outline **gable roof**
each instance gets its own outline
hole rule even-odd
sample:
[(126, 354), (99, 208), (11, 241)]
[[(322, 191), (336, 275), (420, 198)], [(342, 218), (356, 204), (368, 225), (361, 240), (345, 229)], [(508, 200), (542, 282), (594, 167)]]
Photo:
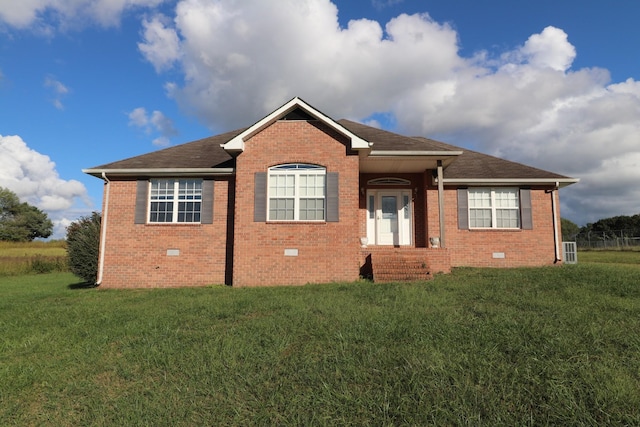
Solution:
[[(302, 114), (323, 122), (351, 140), (352, 147), (363, 152), (360, 158), (360, 168), (362, 172), (381, 171), (385, 172), (402, 171), (420, 172), (435, 167), (436, 160), (441, 161), (444, 167), (443, 184), (474, 185), (538, 184), (567, 186), (579, 180), (551, 172), (422, 137), (409, 137), (344, 119), (335, 121), (309, 105), (299, 98), (294, 98), (252, 126), (145, 154), (83, 170), (87, 174), (102, 178), (106, 174), (128, 177), (173, 176), (200, 176), (233, 175), (235, 171), (235, 157), (244, 150), (244, 141), (274, 122), (284, 118), (289, 114)], [(385, 165), (385, 169), (379, 169), (380, 165)]]
[(356, 150), (369, 148), (368, 142), (345, 128), (335, 121), (299, 98), (295, 97), (288, 102), (240, 133), (222, 145), (226, 152), (237, 153), (244, 151), (244, 144), (246, 140), (279, 119), (296, 110), (301, 110), (307, 115), (311, 116), (324, 123), (346, 137), (350, 139), (352, 149)]

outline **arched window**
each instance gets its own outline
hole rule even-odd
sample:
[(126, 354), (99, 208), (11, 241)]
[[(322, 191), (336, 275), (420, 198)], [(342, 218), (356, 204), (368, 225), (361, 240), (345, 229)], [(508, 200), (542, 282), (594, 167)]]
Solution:
[(368, 185), (392, 185), (405, 186), (412, 185), (410, 181), (405, 179), (393, 177), (384, 177), (382, 178), (378, 178), (372, 179), (368, 181)]
[(326, 169), (321, 166), (310, 164), (295, 163), (278, 165), (268, 169), (268, 221), (326, 221)]

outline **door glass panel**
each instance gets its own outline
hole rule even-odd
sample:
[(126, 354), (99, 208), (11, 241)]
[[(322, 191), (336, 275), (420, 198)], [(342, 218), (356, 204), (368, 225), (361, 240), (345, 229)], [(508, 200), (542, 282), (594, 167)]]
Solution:
[(375, 217), (375, 199), (373, 195), (370, 195), (369, 198), (368, 209), (369, 219), (374, 219)]
[(382, 196), (382, 218), (384, 219), (393, 220), (397, 218), (397, 202), (395, 196)]

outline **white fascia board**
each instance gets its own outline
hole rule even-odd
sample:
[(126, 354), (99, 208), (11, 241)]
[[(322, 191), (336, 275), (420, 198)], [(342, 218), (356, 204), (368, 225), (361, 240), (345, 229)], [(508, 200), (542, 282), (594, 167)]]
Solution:
[[(472, 179), (460, 178), (443, 178), (443, 185), (554, 185), (560, 188), (579, 182), (579, 179), (575, 178), (532, 178), (520, 179), (516, 178), (494, 179), (488, 179), (476, 178)], [(434, 178), (434, 182), (437, 182), (437, 178)]]
[(244, 151), (245, 140), (296, 108), (301, 108), (311, 115), (350, 139), (351, 141), (352, 149), (366, 149), (370, 148), (369, 142), (357, 136), (329, 117), (314, 108), (296, 96), (291, 100), (239, 134), (220, 146), (228, 152), (240, 152)]
[(433, 157), (448, 157), (463, 155), (463, 151), (420, 151), (416, 150), (412, 151), (373, 150), (372, 150), (369, 155), (377, 157), (405, 157), (409, 156), (414, 157), (424, 156)]
[(103, 173), (110, 176), (145, 176), (149, 177), (153, 176), (158, 177), (202, 176), (221, 176), (232, 175), (236, 172), (234, 168), (137, 168), (135, 169), (83, 169), (81, 172), (101, 178)]

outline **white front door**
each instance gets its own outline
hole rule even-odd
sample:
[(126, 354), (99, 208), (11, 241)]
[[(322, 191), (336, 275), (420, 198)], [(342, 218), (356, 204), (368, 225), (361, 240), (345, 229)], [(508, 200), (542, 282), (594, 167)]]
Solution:
[(411, 245), (411, 194), (409, 190), (370, 190), (367, 195), (367, 207), (368, 211), (367, 228), (367, 235), (369, 244), (380, 245)]

